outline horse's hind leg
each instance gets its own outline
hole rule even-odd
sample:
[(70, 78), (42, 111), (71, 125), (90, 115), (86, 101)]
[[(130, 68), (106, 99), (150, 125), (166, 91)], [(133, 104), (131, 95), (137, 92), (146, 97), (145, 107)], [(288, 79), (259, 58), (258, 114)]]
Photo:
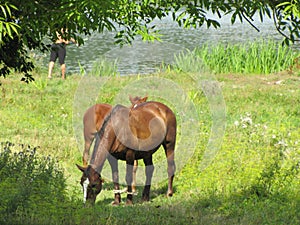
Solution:
[(167, 159), (168, 169), (167, 168), (168, 174), (168, 187), (167, 196), (172, 196), (173, 194), (173, 181), (176, 168), (175, 164), (174, 155), (174, 147), (175, 147), (173, 143), (168, 143), (163, 145), (165, 146), (164, 147)]
[(143, 192), (142, 196), (142, 200), (145, 201), (149, 201), (150, 199), (150, 191), (152, 179), (153, 174), (154, 170), (153, 162), (152, 159), (152, 155), (148, 156), (150, 157), (144, 158), (145, 169), (146, 173), (146, 181)]
[(97, 131), (93, 124), (91, 124), (91, 121), (87, 120), (89, 121), (85, 121), (84, 126), (84, 140), (85, 142), (83, 156), (83, 166), (87, 167), (86, 166), (88, 165), (89, 157), (90, 157), (89, 152), (92, 144), (94, 140), (96, 135), (97, 135)]
[(89, 153), (91, 145), (95, 137), (96, 131), (97, 133), (96, 125), (94, 121), (95, 115), (95, 106), (93, 106), (87, 110), (84, 115), (83, 120), (83, 124), (84, 128), (83, 129), (85, 145), (84, 144), (83, 161), (83, 165), (85, 168), (88, 164), (89, 158)]
[(83, 159), (83, 166), (86, 167), (87, 167), (89, 159), (89, 151), (92, 143), (94, 139), (94, 136), (90, 137), (85, 137), (85, 143), (83, 155), (82, 161)]
[(108, 158), (108, 160), (110, 164), (112, 172), (112, 178), (114, 185), (114, 202), (111, 204), (115, 205), (119, 205), (121, 201), (121, 195), (119, 185), (119, 180), (118, 167), (118, 163), (116, 158), (115, 158), (111, 155), (109, 155)]

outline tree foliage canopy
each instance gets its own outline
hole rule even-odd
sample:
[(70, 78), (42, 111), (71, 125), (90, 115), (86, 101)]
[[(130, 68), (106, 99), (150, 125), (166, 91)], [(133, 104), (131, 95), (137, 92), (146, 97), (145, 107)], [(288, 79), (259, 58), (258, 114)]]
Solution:
[(196, 0), (192, 1), (188, 0), (141, 0), (137, 1), (129, 0), (112, 0), (108, 1), (84, 0), (38, 0), (34, 1), (30, 0), (0, 0), (0, 76), (6, 76), (13, 69), (24, 74), (23, 80), (27, 82), (33, 79), (30, 73), (34, 66), (27, 54), (27, 50), (37, 49), (44, 52), (50, 47), (43, 43), (44, 38), (56, 39), (56, 32), (63, 28), (68, 28), (68, 33), (62, 34), (66, 38), (74, 37), (79, 44), (83, 44), (83, 40), (80, 35), (89, 35), (94, 32), (102, 32), (105, 30), (116, 31), (115, 39), (118, 44), (130, 43), (137, 35), (141, 36), (144, 40), (153, 40), (158, 38), (152, 22), (156, 18), (161, 19), (171, 14), (174, 21), (176, 21), (180, 26), (188, 28), (192, 26), (197, 28), (203, 26), (219, 28), (221, 24), (215, 19), (208, 18), (208, 11), (214, 14), (221, 18), (223, 15), (230, 14), (232, 23), (239, 21), (246, 22), (256, 29), (252, 22), (254, 14), (259, 14), (262, 22), (265, 16), (273, 18), (275, 27), (285, 38), (285, 43), (294, 42), (300, 37), (300, 26), (299, 15), (300, 7), (299, 0), (273, 0), (265, 1), (231, 0), (225, 1), (217, 0), (213, 1), (207, 0)]

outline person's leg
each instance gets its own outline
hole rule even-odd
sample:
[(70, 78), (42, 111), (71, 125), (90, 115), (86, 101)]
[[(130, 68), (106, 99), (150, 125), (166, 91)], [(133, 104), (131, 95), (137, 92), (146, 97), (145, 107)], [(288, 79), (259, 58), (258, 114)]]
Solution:
[(58, 56), (57, 51), (57, 47), (54, 43), (51, 47), (50, 57), (48, 69), (48, 78), (52, 78), (52, 71), (53, 73), (54, 64)]
[(66, 54), (66, 49), (64, 45), (60, 45), (59, 51), (58, 52), (59, 62), (61, 66), (61, 71), (62, 79), (64, 79), (67, 77), (65, 76), (66, 70), (65, 58)]
[(66, 65), (65, 64), (61, 64), (61, 69), (62, 79), (63, 79), (67, 78), (65, 77)]
[(52, 78), (52, 74), (54, 66), (54, 61), (50, 61), (49, 63), (48, 72), (48, 78), (51, 79)]

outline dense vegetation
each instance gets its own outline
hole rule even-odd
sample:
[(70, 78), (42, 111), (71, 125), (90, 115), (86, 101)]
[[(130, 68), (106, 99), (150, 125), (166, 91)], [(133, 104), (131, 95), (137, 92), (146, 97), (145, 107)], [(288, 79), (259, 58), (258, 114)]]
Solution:
[(286, 46), (279, 45), (278, 42), (267, 40), (258, 40), (254, 42), (248, 42), (240, 44), (231, 44), (227, 45), (220, 43), (213, 46), (209, 45), (204, 45), (187, 54), (183, 53), (175, 57), (175, 69), (184, 70), (190, 69), (191, 65), (187, 62), (194, 63), (193, 60), (197, 59), (201, 61), (204, 66), (215, 73), (220, 74), (236, 73), (243, 74), (267, 74), (279, 72), (285, 70), (293, 70), (293, 67), (298, 59), (299, 53)]
[[(111, 183), (107, 180), (94, 208), (83, 208), (81, 189), (79, 183), (80, 173), (74, 163), (81, 163), (82, 140), (75, 133), (82, 135), (81, 130), (75, 126), (74, 105), (78, 99), (74, 98), (82, 83), (82, 76), (73, 74), (65, 81), (58, 78), (46, 81), (46, 71), (37, 68), (35, 72), (36, 81), (26, 85), (19, 82), (20, 73), (8, 79), (3, 79), (0, 89), (0, 143), (0, 224), (172, 224), (300, 224), (300, 129), (300, 112), (298, 108), (300, 96), (300, 77), (296, 68), (290, 73), (290, 64), (279, 72), (266, 74), (233, 73), (227, 72), (220, 74), (207, 73), (207, 65), (194, 66), (201, 64), (195, 57), (182, 56), (174, 66), (162, 66), (163, 71), (148, 76), (115, 76), (107, 78), (97, 96), (97, 102), (117, 103), (117, 97), (121, 92), (125, 99), (122, 103), (128, 105), (127, 95), (149, 95), (149, 99), (168, 102), (173, 96), (156, 95), (151, 90), (135, 85), (157, 79), (162, 83), (170, 81), (176, 84), (193, 104), (197, 114), (197, 121), (192, 121), (200, 128), (195, 135), (184, 135), (183, 125), (185, 118), (181, 110), (174, 105), (170, 105), (176, 113), (179, 123), (177, 156), (186, 149), (180, 143), (195, 143), (192, 156), (184, 162), (184, 167), (177, 172), (175, 182), (175, 195), (171, 198), (165, 198), (166, 180), (154, 183), (151, 194), (152, 201), (148, 203), (141, 203), (141, 186), (138, 195), (134, 197), (135, 204), (131, 207), (122, 206), (114, 207), (110, 205), (113, 196)], [(211, 93), (218, 93), (226, 106), (225, 133), (218, 142), (217, 150), (205, 168), (201, 166), (206, 154), (210, 149), (211, 134), (215, 113), (208, 90), (203, 86), (207, 80), (218, 81), (216, 88)], [(157, 155), (155, 161), (166, 161), (161, 150)], [(292, 63), (295, 55), (289, 55), (289, 59)], [(179, 156), (176, 161), (180, 163), (183, 159)], [(222, 89), (222, 93), (218, 92), (218, 87)], [(134, 94), (127, 90), (136, 90)], [(180, 96), (176, 96), (180, 104)]]

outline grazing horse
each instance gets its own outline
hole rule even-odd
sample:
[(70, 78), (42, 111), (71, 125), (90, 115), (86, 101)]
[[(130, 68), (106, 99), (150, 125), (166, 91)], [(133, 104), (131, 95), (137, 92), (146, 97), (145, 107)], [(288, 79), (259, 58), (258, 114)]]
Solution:
[[(83, 156), (82, 161), (83, 159), (83, 166), (87, 166), (88, 164), (90, 147), (95, 137), (95, 135), (100, 129), (103, 123), (105, 117), (108, 115), (112, 108), (112, 106), (108, 104), (96, 104), (87, 109), (84, 115), (83, 120), (84, 130), (83, 128), (84, 136), (84, 140), (85, 142)], [(147, 96), (143, 98), (137, 96), (133, 98), (133, 97), (129, 96), (130, 101), (132, 105), (131, 104), (131, 108), (135, 108), (137, 105), (146, 101), (148, 97)]]
[(152, 154), (158, 150), (161, 145), (163, 145), (167, 159), (168, 169), (168, 187), (167, 196), (173, 196), (173, 180), (175, 171), (174, 152), (176, 137), (176, 118), (172, 110), (162, 103), (152, 101), (139, 104), (135, 107), (129, 108), (119, 105), (115, 106), (105, 120), (102, 127), (98, 133), (90, 164), (86, 167), (77, 166), (83, 173), (81, 180), (81, 184), (84, 190), (84, 198), (94, 204), (97, 195), (101, 192), (102, 186), (101, 173), (106, 157), (110, 164), (112, 171), (112, 177), (114, 184), (115, 194), (113, 204), (117, 205), (121, 203), (121, 198), (119, 190), (118, 159), (126, 161), (126, 172), (127, 194), (126, 204), (132, 204), (132, 179), (134, 160), (143, 159), (146, 169), (146, 181), (142, 195), (143, 201), (149, 201), (151, 182), (154, 169), (152, 158)]
[[(88, 164), (89, 157), (89, 153), (91, 145), (92, 144), (96, 134), (100, 129), (102, 126), (105, 117), (108, 115), (112, 108), (112, 106), (104, 103), (105, 104), (96, 104), (87, 109), (84, 115), (83, 120), (84, 130), (83, 128), (84, 134), (84, 140), (85, 142), (83, 156), (82, 161), (83, 159), (83, 166), (87, 166)], [(132, 105), (131, 104), (131, 109), (135, 108), (137, 105), (147, 101), (148, 96), (142, 97), (144, 98), (138, 97), (139, 96), (133, 97), (129, 96), (129, 99)], [(133, 192), (136, 192), (136, 186), (135, 188), (136, 180), (136, 174), (138, 165), (138, 161), (136, 160), (134, 161), (133, 178), (133, 182), (132, 184), (133, 188)]]

